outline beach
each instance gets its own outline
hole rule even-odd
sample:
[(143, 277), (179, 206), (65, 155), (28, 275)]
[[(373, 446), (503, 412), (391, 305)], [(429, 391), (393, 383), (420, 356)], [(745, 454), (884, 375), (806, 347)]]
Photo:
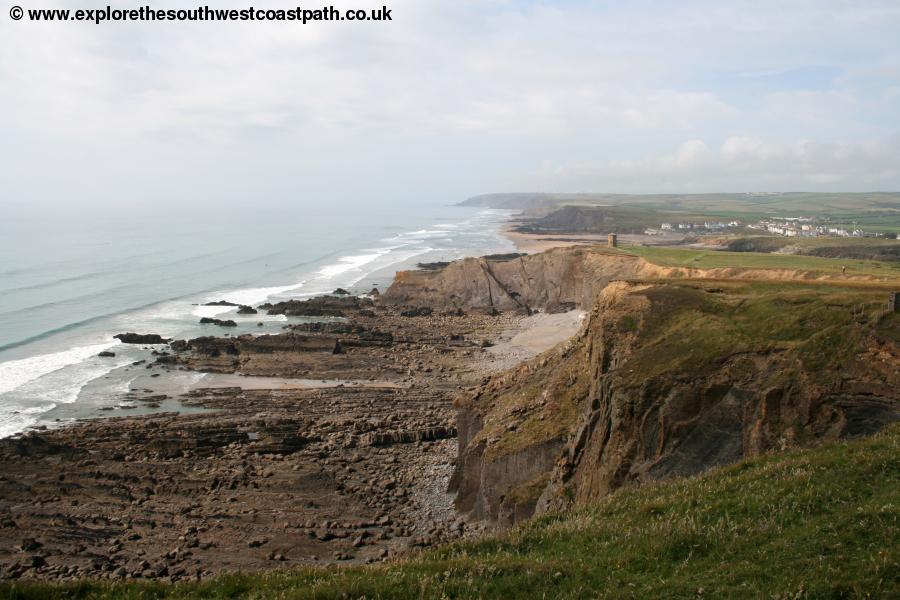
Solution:
[[(606, 245), (608, 241), (608, 234), (579, 233), (575, 234), (549, 232), (537, 234), (517, 231), (517, 225), (511, 225), (504, 229), (503, 235), (514, 244), (518, 252), (529, 254), (537, 254), (550, 249), (583, 245)], [(662, 235), (628, 234), (618, 234), (618, 243), (623, 246), (632, 245), (663, 245), (678, 244), (682, 241), (684, 236), (676, 234)]]

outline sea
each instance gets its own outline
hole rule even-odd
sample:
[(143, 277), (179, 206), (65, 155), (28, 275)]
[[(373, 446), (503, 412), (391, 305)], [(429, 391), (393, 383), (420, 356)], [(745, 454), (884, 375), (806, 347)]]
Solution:
[[(155, 333), (172, 339), (188, 339), (204, 335), (278, 334), (287, 323), (311, 319), (264, 315), (237, 315), (236, 308), (203, 305), (220, 300), (254, 306), (269, 301), (309, 298), (343, 288), (355, 293), (368, 293), (374, 286), (384, 292), (397, 270), (415, 268), (415, 264), (514, 251), (514, 245), (501, 234), (513, 211), (454, 206), (379, 207), (349, 207), (319, 203), (315, 209), (256, 210), (198, 213), (185, 218), (168, 210), (135, 218), (36, 214), (16, 215), (0, 222), (0, 437), (7, 437), (31, 428), (56, 427), (78, 419), (123, 415), (131, 407), (128, 396), (137, 390), (156, 389), (143, 362), (151, 360), (153, 347), (122, 344), (112, 336), (124, 332)], [(230, 330), (198, 323), (203, 316), (235, 320), (239, 327)], [(115, 357), (98, 357), (103, 350), (115, 353)], [(189, 372), (181, 377), (203, 377)]]

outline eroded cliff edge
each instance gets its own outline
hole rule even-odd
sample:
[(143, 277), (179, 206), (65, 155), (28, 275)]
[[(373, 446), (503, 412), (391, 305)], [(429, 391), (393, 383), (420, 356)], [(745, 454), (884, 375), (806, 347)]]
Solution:
[(499, 261), (469, 258), (436, 271), (402, 274), (386, 296), (398, 302), (496, 310), (558, 310), (578, 306), (592, 311), (580, 335), (515, 369), (490, 378), (458, 400), (459, 458), (453, 483), (458, 510), (505, 526), (540, 512), (594, 499), (622, 486), (695, 473), (772, 450), (846, 436), (871, 433), (900, 417), (900, 315), (885, 310), (886, 289), (880, 284), (862, 285), (819, 274), (741, 269), (706, 271), (658, 267), (628, 253), (577, 247)]

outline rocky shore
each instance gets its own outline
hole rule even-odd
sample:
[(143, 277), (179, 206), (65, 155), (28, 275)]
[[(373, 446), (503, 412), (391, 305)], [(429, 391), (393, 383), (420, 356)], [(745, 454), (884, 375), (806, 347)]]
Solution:
[[(299, 564), (360, 563), (376, 561), (465, 535), (480, 528), (459, 518), (447, 489), (456, 456), (454, 397), (480, 383), (488, 373), (521, 359), (521, 346), (504, 355), (503, 343), (529, 324), (523, 312), (447, 311), (344, 295), (258, 307), (261, 312), (322, 316), (323, 321), (296, 323), (277, 335), (202, 338), (172, 341), (168, 349), (148, 357), (148, 371), (162, 387), (167, 373), (184, 369), (227, 374), (249, 385), (192, 391), (177, 399), (189, 412), (87, 420), (56, 430), (38, 430), (0, 443), (0, 577), (61, 580), (83, 578), (186, 580), (234, 570), (253, 571)], [(256, 376), (262, 381), (319, 380), (320, 388), (254, 389)], [(149, 388), (127, 394), (135, 404), (153, 407), (168, 397)], [(133, 343), (158, 342), (156, 335), (130, 333), (122, 337)], [(539, 342), (530, 355), (544, 348)]]

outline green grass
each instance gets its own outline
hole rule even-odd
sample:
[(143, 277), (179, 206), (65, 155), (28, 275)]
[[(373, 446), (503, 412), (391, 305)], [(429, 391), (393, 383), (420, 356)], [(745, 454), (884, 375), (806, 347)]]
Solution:
[(781, 598), (785, 599), (900, 598), (900, 424), (870, 438), (763, 456), (696, 477), (619, 491), (591, 506), (568, 513), (540, 517), (503, 535), (448, 546), (405, 561), (379, 566), (323, 569), (303, 568), (277, 573), (225, 576), (201, 583), (177, 585), (91, 582), (63, 585), (0, 583), (0, 598), (23, 600), (68, 600), (249, 598), (315, 599), (360, 598)]
[(817, 272), (825, 274), (840, 274), (845, 266), (848, 275), (862, 275), (888, 279), (900, 279), (900, 263), (869, 260), (824, 258), (815, 256), (745, 252), (732, 252), (712, 250), (657, 247), (631, 246), (622, 249), (629, 253), (637, 255), (654, 264), (667, 267), (679, 267), (703, 269), (728, 268), (767, 269), (778, 269)]
[[(850, 363), (855, 352), (860, 351), (861, 341), (880, 323), (885, 332), (879, 332), (882, 336), (892, 335), (898, 328), (894, 321), (883, 317), (888, 294), (883, 291), (864, 287), (850, 288), (833, 285), (769, 281), (704, 282), (684, 280), (654, 287), (644, 292), (654, 308), (644, 315), (640, 330), (640, 337), (632, 354), (620, 368), (622, 381), (638, 385), (658, 374), (699, 374), (718, 369), (725, 358), (740, 353), (790, 352), (805, 371), (815, 372), (820, 384), (835, 376)], [(778, 371), (780, 376), (789, 376), (791, 371)]]
[(519, 230), (524, 232), (597, 233), (643, 233), (646, 228), (658, 228), (661, 222), (702, 221), (709, 217), (699, 214), (666, 212), (637, 206), (613, 206), (605, 207), (568, 204), (539, 219), (524, 224)]
[[(791, 238), (777, 236), (721, 236), (706, 238), (711, 245), (722, 245), (730, 251), (767, 253), (788, 251), (785, 253), (844, 259), (863, 259), (883, 261), (900, 261), (900, 241), (887, 239), (859, 238)], [(705, 239), (700, 237), (701, 243)]]

